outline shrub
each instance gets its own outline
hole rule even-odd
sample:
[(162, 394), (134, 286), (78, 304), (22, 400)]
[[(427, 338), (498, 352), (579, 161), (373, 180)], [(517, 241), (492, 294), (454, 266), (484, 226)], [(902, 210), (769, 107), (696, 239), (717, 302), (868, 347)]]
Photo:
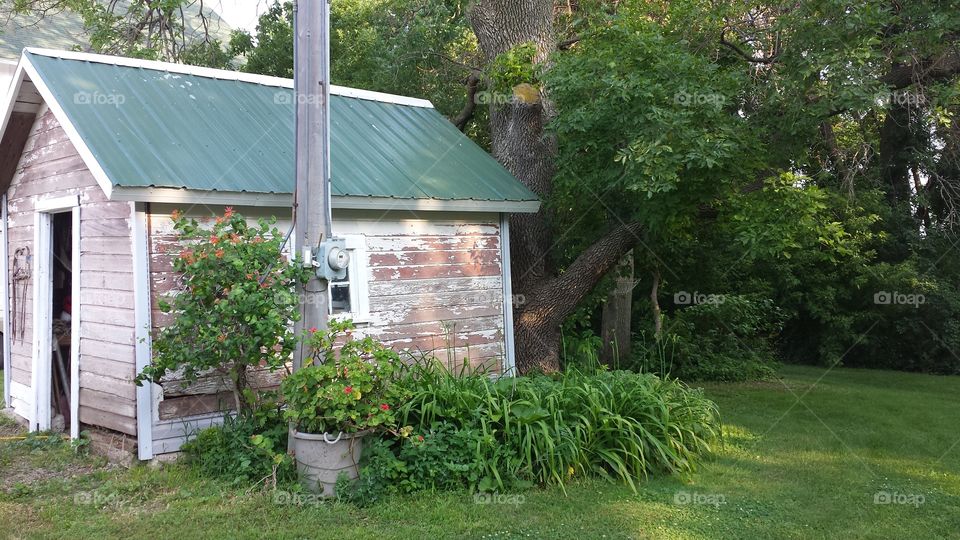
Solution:
[[(326, 331), (309, 330), (304, 342), (312, 351), (310, 361), (283, 380), (281, 387), (287, 406), (285, 417), (294, 423), (298, 431), (312, 433), (352, 433), (372, 428), (391, 427), (394, 422), (394, 408), (387, 393), (387, 386), (399, 361), (398, 354), (369, 337), (358, 340), (351, 337), (352, 325), (351, 321), (331, 321)], [(337, 337), (344, 333), (346, 340), (338, 343)]]
[(552, 376), (543, 375), (492, 380), (482, 373), (456, 376), (434, 365), (419, 365), (410, 369), (397, 384), (406, 393), (397, 415), (411, 436), (387, 443), (392, 459), (383, 452), (384, 445), (372, 449), (363, 472), (391, 483), (391, 490), (440, 489), (454, 485), (482, 491), (520, 489), (531, 484), (562, 484), (577, 475), (600, 476), (623, 481), (634, 487), (634, 481), (651, 473), (685, 474), (694, 470), (721, 434), (717, 408), (698, 391), (690, 389), (678, 381), (621, 371), (590, 375), (572, 371)]
[(227, 414), (222, 425), (199, 430), (193, 437), (181, 447), (187, 462), (195, 466), (206, 476), (223, 479), (234, 484), (265, 483), (274, 487), (279, 483), (293, 482), (296, 478), (296, 471), (292, 459), (286, 454), (288, 426), (283, 417), (280, 405), (274, 400), (262, 404), (253, 415), (235, 417)]
[(773, 341), (782, 327), (782, 314), (770, 300), (755, 300), (745, 296), (733, 295), (717, 296), (715, 302), (698, 304), (676, 310), (671, 317), (664, 317), (664, 333), (659, 339), (643, 340), (635, 344), (631, 368), (636, 371), (648, 372), (690, 380), (739, 381), (762, 379), (774, 375), (777, 364)]
[(363, 505), (372, 503), (387, 495), (425, 490), (429, 491), (467, 489), (477, 486), (484, 474), (483, 456), (497, 449), (487, 447), (497, 443), (492, 440), (485, 440), (479, 430), (460, 428), (449, 422), (442, 421), (435, 424), (425, 433), (395, 438), (375, 439), (364, 447), (363, 466), (359, 480), (349, 489), (338, 489), (337, 493), (345, 493), (348, 500)]
[(174, 316), (170, 324), (159, 330), (153, 341), (155, 358), (136, 378), (137, 385), (147, 381), (159, 383), (168, 372), (181, 371), (185, 380), (194, 380), (200, 375), (215, 371), (229, 376), (233, 384), (237, 410), (243, 415), (251, 414), (257, 397), (247, 384), (248, 367), (261, 366), (273, 370), (280, 369), (291, 356), (297, 341), (288, 323), (298, 317), (293, 286), (306, 278), (306, 271), (300, 264), (288, 264), (281, 255), (282, 234), (267, 221), (260, 220), (258, 226), (250, 226), (244, 218), (228, 207), (223, 216), (216, 218), (211, 228), (207, 228), (175, 211), (172, 216), (174, 227), (184, 248), (172, 265), (182, 277), (182, 290), (160, 304), (161, 310)]

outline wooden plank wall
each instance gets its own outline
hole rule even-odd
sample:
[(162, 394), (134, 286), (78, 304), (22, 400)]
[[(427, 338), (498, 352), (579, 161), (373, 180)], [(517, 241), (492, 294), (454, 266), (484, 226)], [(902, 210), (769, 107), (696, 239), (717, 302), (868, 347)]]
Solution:
[[(467, 360), (472, 368), (500, 372), (505, 354), (499, 220), (496, 214), (483, 215), (426, 213), (375, 212), (344, 211), (334, 213), (334, 231), (341, 235), (363, 234), (367, 252), (366, 277), (369, 291), (369, 320), (358, 325), (358, 334), (374, 336), (396, 349), (434, 356), (452, 368), (459, 369)], [(157, 402), (154, 412), (154, 452), (159, 453), (175, 451), (189, 433), (188, 426), (208, 424), (211, 412), (230, 405), (227, 382), (202, 381), (187, 388), (179, 384), (165, 383), (167, 399)], [(177, 287), (171, 261), (182, 250), (173, 235), (169, 215), (175, 207), (167, 205), (151, 205), (149, 254), (154, 327), (159, 328), (167, 318), (157, 308), (157, 300)], [(285, 216), (289, 211), (282, 209), (258, 209), (237, 207), (237, 211), (248, 217), (263, 215)], [(223, 212), (223, 208), (203, 207), (191, 209), (197, 216)], [(264, 377), (263, 386), (275, 385), (276, 377)], [(289, 226), (289, 219), (277, 225), (284, 232)]]
[[(80, 423), (99, 426), (132, 435), (136, 434), (134, 334), (132, 245), (131, 240), (131, 202), (109, 202), (52, 113), (47, 110), (41, 112), (33, 126), (8, 194), (9, 260), (7, 264), (8, 276), (12, 271), (14, 251), (22, 247), (33, 248), (34, 204), (40, 199), (79, 195), (81, 204), (81, 254), (79, 264), (81, 291), (73, 291), (73, 306), (81, 315), (81, 337), (73, 339), (80, 351)], [(25, 310), (23, 340), (13, 335), (12, 348), (13, 380), (27, 387), (31, 386), (32, 344), (32, 283), (28, 282)], [(11, 295), (20, 288), (11, 283)]]
[(407, 222), (402, 228), (391, 222), (366, 223), (362, 221), (351, 224), (352, 229), (365, 230), (369, 270), (370, 324), (361, 328), (361, 333), (374, 336), (396, 349), (434, 356), (456, 370), (466, 362), (474, 369), (497, 372), (501, 369), (504, 352), (502, 286), (500, 259), (499, 225), (496, 221), (475, 223), (439, 220)]

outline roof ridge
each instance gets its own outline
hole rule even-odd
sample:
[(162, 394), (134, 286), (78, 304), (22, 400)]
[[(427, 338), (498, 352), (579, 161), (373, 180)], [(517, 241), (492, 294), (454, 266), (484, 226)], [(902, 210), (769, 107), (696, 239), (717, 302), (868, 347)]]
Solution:
[[(293, 80), (279, 77), (205, 67), (142, 59), (72, 51), (27, 47), (23, 53), (63, 59), (89, 62), (189, 75), (214, 79), (229, 80), (282, 88), (293, 89)], [(429, 100), (334, 85), (331, 85), (331, 94), (351, 98), (425, 108), (435, 108)]]

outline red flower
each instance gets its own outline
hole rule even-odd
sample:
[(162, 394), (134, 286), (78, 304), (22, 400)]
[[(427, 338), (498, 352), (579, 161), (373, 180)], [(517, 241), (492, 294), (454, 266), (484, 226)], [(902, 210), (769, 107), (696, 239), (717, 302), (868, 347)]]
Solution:
[(310, 330), (311, 333), (316, 333), (318, 330), (318, 328), (316, 327), (311, 327)]
[(344, 388), (344, 392), (345, 394), (349, 394), (353, 391), (352, 386), (348, 386)]
[(220, 241), (220, 238), (216, 235), (211, 235), (210, 238), (210, 242), (215, 245)]
[(387, 404), (381, 404), (380, 407), (383, 411), (388, 411), (390, 410), (390, 406)]
[(424, 439), (425, 438), (421, 435), (418, 436), (418, 441), (422, 442)]
[(225, 209), (224, 217), (226, 218), (230, 218), (233, 214), (234, 212), (232, 207), (228, 205)]
[(222, 258), (224, 255), (224, 250), (222, 249), (218, 249), (215, 253), (216, 257), (218, 258)]

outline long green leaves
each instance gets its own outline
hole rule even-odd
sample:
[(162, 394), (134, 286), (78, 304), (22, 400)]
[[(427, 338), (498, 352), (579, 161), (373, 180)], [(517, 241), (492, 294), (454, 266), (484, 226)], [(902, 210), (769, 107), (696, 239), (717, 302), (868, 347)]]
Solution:
[(477, 430), (489, 444), (477, 444), (486, 468), (485, 486), (505, 489), (505, 479), (560, 484), (577, 475), (597, 475), (620, 480), (630, 485), (651, 473), (684, 474), (694, 470), (720, 435), (720, 421), (716, 406), (697, 390), (690, 389), (678, 381), (661, 379), (653, 375), (618, 371), (593, 374), (570, 372), (552, 377), (540, 376), (492, 380), (484, 375), (453, 375), (434, 365), (419, 365), (410, 369), (399, 383), (408, 394), (398, 413), (401, 423), (425, 432), (438, 422), (451, 423), (461, 428)]

